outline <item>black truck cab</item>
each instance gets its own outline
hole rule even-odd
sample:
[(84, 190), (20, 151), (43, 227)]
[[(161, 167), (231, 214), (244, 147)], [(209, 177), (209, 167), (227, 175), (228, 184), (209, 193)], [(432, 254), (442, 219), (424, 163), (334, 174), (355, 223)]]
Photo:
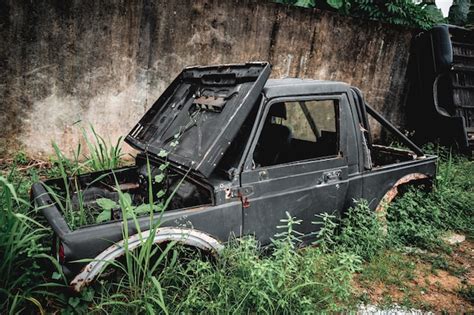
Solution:
[[(150, 230), (150, 225), (159, 221), (156, 243), (177, 238), (184, 243), (211, 251), (216, 250), (232, 236), (254, 235), (263, 245), (268, 244), (277, 231), (280, 220), (286, 218), (286, 212), (303, 221), (298, 228), (305, 238), (312, 238), (318, 227), (312, 223), (317, 215), (325, 212), (341, 214), (357, 199), (367, 199), (374, 211), (383, 211), (384, 205), (396, 195), (398, 186), (421, 180), (428, 181), (434, 177), (436, 157), (426, 155), (394, 127), (365, 103), (359, 90), (342, 82), (296, 79), (269, 80), (270, 65), (264, 62), (244, 64), (186, 68), (175, 80), (128, 135), (126, 141), (140, 151), (133, 166), (120, 169), (80, 175), (66, 181), (54, 180), (34, 184), (32, 188), (33, 200), (43, 213), (52, 227), (64, 254), (62, 263), (65, 273), (70, 277), (76, 276), (72, 283), (77, 290), (100, 273), (101, 263), (92, 262), (80, 272), (84, 265), (73, 261), (88, 258), (100, 261), (120, 256), (120, 243), (123, 239), (124, 219), (116, 219), (71, 230), (47, 186), (55, 186), (62, 190), (69, 188), (81, 191), (82, 195), (93, 194), (87, 200), (92, 208), (98, 195), (118, 199), (118, 190), (129, 192), (134, 203), (147, 202), (148, 189), (156, 186), (145, 181), (159, 173), (160, 165), (169, 164), (166, 182), (168, 205), (154, 215), (154, 221), (147, 215), (138, 218), (139, 226), (127, 223), (128, 235)], [(412, 150), (403, 150), (372, 144), (368, 114), (394, 134)]]

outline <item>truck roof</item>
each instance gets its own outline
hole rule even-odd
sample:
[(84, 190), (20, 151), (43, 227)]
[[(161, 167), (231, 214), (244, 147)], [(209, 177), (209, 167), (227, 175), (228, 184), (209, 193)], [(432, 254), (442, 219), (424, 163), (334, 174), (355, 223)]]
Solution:
[(266, 97), (270, 98), (286, 96), (302, 95), (322, 93), (335, 93), (346, 92), (350, 87), (349, 85), (343, 82), (322, 80), (307, 79), (291, 78), (287, 78), (283, 79), (268, 79), (263, 90)]

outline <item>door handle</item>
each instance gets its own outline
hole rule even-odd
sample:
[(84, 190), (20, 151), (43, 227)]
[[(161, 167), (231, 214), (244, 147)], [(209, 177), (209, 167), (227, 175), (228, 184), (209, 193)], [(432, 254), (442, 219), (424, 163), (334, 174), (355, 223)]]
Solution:
[(333, 170), (335, 171), (324, 172), (323, 175), (323, 182), (326, 183), (334, 182), (339, 180), (342, 179), (342, 170)]

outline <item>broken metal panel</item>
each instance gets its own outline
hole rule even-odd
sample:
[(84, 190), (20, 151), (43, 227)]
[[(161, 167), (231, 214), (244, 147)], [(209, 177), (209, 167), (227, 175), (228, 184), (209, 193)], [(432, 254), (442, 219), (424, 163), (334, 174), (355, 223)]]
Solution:
[[(410, 159), (398, 162), (394, 161), (388, 164), (375, 167), (370, 171), (363, 174), (363, 191), (362, 198), (367, 200), (371, 208), (375, 210), (379, 207), (380, 203), (385, 198), (385, 202), (389, 201), (396, 195), (397, 191), (394, 187), (398, 187), (407, 182), (415, 180), (421, 180), (432, 181), (436, 173), (436, 156), (427, 156), (423, 159), (418, 159), (414, 160)], [(389, 192), (387, 196), (385, 195)]]
[[(253, 107), (265, 84), (270, 74), (270, 65), (264, 61), (253, 63), (186, 68), (172, 83), (133, 129), (126, 138), (126, 142), (138, 150), (157, 156), (165, 149), (168, 153), (167, 159), (175, 163), (192, 169), (204, 177), (208, 177), (216, 167), (240, 129), (241, 125)], [(179, 139), (177, 143), (173, 141), (177, 135)]]

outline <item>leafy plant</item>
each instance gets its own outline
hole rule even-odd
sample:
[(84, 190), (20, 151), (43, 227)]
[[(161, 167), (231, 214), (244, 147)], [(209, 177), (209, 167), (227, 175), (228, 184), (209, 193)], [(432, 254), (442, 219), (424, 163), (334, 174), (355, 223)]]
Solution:
[[(322, 220), (322, 227), (319, 232), (316, 244), (320, 246), (324, 250), (328, 252), (345, 252), (354, 254), (366, 260), (370, 260), (374, 256), (382, 249), (386, 247), (386, 237), (382, 228), (382, 222), (369, 206), (366, 200), (360, 200), (355, 202), (355, 206), (348, 209), (347, 214), (338, 223), (335, 217), (325, 214), (319, 216)], [(314, 222), (319, 224), (320, 222)]]
[(362, 270), (359, 279), (369, 287), (375, 282), (379, 282), (388, 285), (395, 285), (399, 287), (404, 287), (406, 283), (412, 280), (414, 276), (415, 264), (409, 260), (409, 259), (398, 252), (387, 250), (381, 250), (367, 263)]
[[(111, 220), (112, 215), (112, 209), (121, 209), (122, 217), (129, 219), (134, 216), (138, 216), (151, 212), (149, 211), (158, 212), (163, 211), (170, 201), (163, 202), (162, 200), (166, 193), (164, 189), (158, 190), (154, 196), (153, 185), (151, 184), (160, 184), (166, 179), (165, 170), (170, 166), (168, 162), (161, 164), (157, 169), (161, 172), (152, 179), (149, 161), (147, 159), (147, 165), (149, 177), (148, 181), (149, 183), (148, 191), (149, 195), (149, 200), (156, 200), (156, 202), (146, 203), (138, 205), (133, 205), (131, 195), (128, 193), (123, 193), (119, 195), (122, 197), (120, 204), (112, 200), (105, 198), (100, 198), (96, 200), (97, 205), (102, 208), (102, 212), (100, 212), (96, 218), (96, 223), (100, 223)], [(120, 206), (124, 204), (124, 209)]]
[[(288, 215), (282, 222), (278, 234), (271, 245), (271, 250), (261, 248), (258, 242), (250, 236), (231, 240), (220, 257), (214, 260), (204, 255), (173, 243), (166, 246), (155, 246), (149, 238), (143, 238), (140, 249), (126, 252), (125, 256), (110, 265), (116, 272), (104, 271), (103, 278), (79, 295), (67, 294), (64, 283), (54, 283), (51, 279), (64, 280), (59, 264), (45, 253), (49, 231), (40, 225), (41, 217), (25, 202), (31, 182), (46, 174), (71, 174), (78, 167), (78, 173), (88, 169), (88, 164), (69, 160), (63, 155), (52, 163), (54, 169), (23, 172), (12, 169), (8, 179), (0, 178), (0, 255), (6, 259), (0, 261), (0, 276), (0, 313), (46, 312), (105, 313), (309, 313), (317, 309), (321, 311), (347, 311), (357, 304), (353, 299), (353, 276), (369, 286), (376, 281), (405, 288), (404, 284), (413, 277), (414, 267), (412, 261), (402, 254), (406, 246), (432, 249), (439, 253), (442, 245), (438, 237), (448, 230), (458, 231), (472, 238), (473, 224), (473, 161), (451, 155), (449, 151), (432, 145), (430, 151), (441, 156), (433, 192), (409, 189), (388, 208), (387, 233), (380, 230), (380, 222), (364, 201), (360, 201), (340, 219), (331, 214), (321, 214), (316, 222), (322, 224), (315, 247), (303, 247), (298, 230), (301, 221)], [(122, 193), (116, 201), (106, 199), (101, 201), (103, 208), (121, 207), (126, 210), (122, 225), (136, 224), (138, 216), (148, 214), (155, 219), (158, 210), (152, 207), (161, 203), (166, 208), (169, 195), (165, 200), (150, 189), (148, 199), (152, 201), (138, 214), (127, 193)], [(446, 255), (423, 260), (451, 272), (465, 273), (465, 270), (452, 270)], [(469, 301), (473, 289), (465, 285), (457, 292)], [(165, 175), (148, 179), (149, 184), (165, 180)], [(80, 210), (76, 208), (74, 222), (81, 225)], [(55, 269), (44, 269), (44, 260), (50, 261)], [(84, 218), (94, 223), (99, 211), (92, 217)], [(384, 301), (389, 304), (395, 301), (388, 298)], [(63, 196), (56, 196), (65, 204)], [(403, 306), (410, 302), (403, 300)]]
[(474, 285), (471, 285), (467, 284), (469, 285), (464, 285), (459, 288), (458, 293), (465, 299), (471, 303), (474, 303)]
[(438, 165), (437, 177), (433, 191), (429, 192), (413, 189), (409, 190), (401, 197), (391, 204), (388, 210), (388, 229), (391, 241), (399, 244), (430, 249), (438, 248), (444, 244), (439, 237), (447, 230), (452, 230), (464, 233), (471, 237), (474, 235), (473, 230), (474, 217), (472, 212), (474, 208), (473, 191), (474, 168), (473, 162), (459, 157), (454, 157), (449, 154), (443, 157), (444, 153)]
[[(175, 242), (171, 242), (163, 248), (154, 244), (154, 238), (160, 223), (153, 218), (155, 211), (151, 194), (150, 205), (144, 205), (142, 209), (150, 214), (150, 223), (151, 231), (146, 238), (141, 236), (141, 230), (136, 216), (143, 212), (138, 213), (137, 208), (132, 206), (130, 196), (119, 191), (119, 206), (125, 215), (123, 217), (123, 235), (125, 255), (123, 260), (119, 261), (111, 262), (109, 267), (112, 267), (118, 271), (118, 276), (116, 281), (107, 286), (107, 292), (114, 292), (110, 295), (106, 294), (107, 300), (101, 300), (97, 306), (99, 309), (106, 310), (111, 308), (117, 311), (128, 313), (139, 313), (144, 312), (151, 313), (155, 313), (155, 310), (168, 313), (167, 308), (164, 301), (162, 288), (160, 283), (157, 278), (161, 264), (167, 257), (169, 251), (174, 246)], [(129, 249), (128, 241), (130, 236), (128, 230), (129, 220), (135, 224), (135, 228), (139, 231), (141, 245), (137, 249), (133, 250)], [(162, 207), (160, 211), (165, 210)], [(147, 165), (149, 169), (149, 162)]]
[(299, 249), (301, 243), (297, 229), (299, 221), (287, 214), (280, 227), (281, 232), (272, 242), (272, 255), (264, 255), (255, 239), (251, 237), (231, 240), (218, 260), (214, 263), (196, 259), (191, 260), (184, 264), (169, 265), (162, 273), (160, 280), (165, 291), (170, 311), (174, 313), (218, 313), (224, 311), (230, 313), (312, 313), (314, 309), (334, 311), (350, 309), (351, 286), (352, 274), (360, 267), (360, 261), (355, 255), (344, 253), (325, 254), (318, 248)]
[(411, 0), (395, 0), (387, 1), (365, 0), (280, 0), (276, 2), (305, 7), (314, 7), (333, 10), (346, 15), (375, 20), (396, 25), (426, 29), (431, 27), (436, 24), (445, 22), (442, 13), (435, 5), (423, 2), (418, 4)]

